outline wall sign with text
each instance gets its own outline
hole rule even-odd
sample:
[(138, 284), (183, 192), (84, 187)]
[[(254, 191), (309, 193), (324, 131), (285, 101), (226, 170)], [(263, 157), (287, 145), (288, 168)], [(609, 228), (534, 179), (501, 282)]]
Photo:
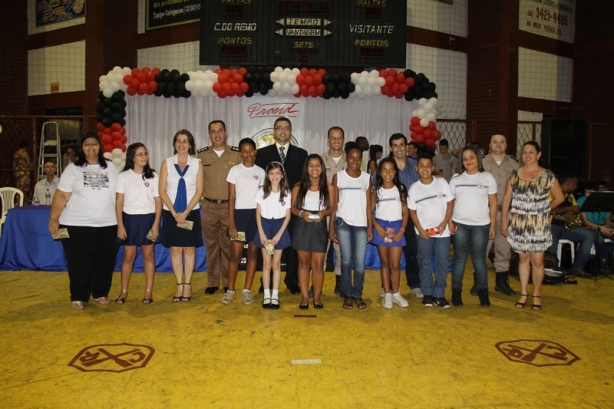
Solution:
[(380, 66), (401, 67), (406, 66), (406, 26), (407, 6), (406, 1), (378, 0), (203, 0), (201, 10), (200, 65), (282, 65), (305, 66), (370, 67)]
[(520, 0), (519, 7), (519, 29), (524, 31), (573, 44), (575, 40), (575, 12), (576, 14), (575, 0)]
[(146, 30), (150, 30), (179, 25), (191, 23), (199, 21), (201, 12), (201, 4), (202, 0), (146, 0)]
[(83, 17), (85, 16), (85, 0), (36, 0), (36, 26), (43, 26)]

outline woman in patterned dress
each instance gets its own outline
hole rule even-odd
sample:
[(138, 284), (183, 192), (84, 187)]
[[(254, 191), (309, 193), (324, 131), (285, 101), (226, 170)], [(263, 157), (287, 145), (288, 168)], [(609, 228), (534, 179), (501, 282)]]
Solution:
[[(552, 237), (550, 227), (550, 211), (563, 202), (564, 198), (561, 188), (554, 174), (550, 171), (540, 166), (538, 162), (541, 155), (539, 144), (530, 140), (524, 144), (522, 150), (522, 166), (510, 174), (502, 201), (501, 232), (506, 237), (511, 247), (519, 256), (519, 264), (518, 268), (521, 284), (521, 291), (520, 298), (515, 306), (520, 309), (524, 308), (528, 298), (527, 290), (530, 272), (532, 271), (533, 291), (532, 310), (541, 310), (541, 286), (544, 276), (544, 268), (543, 263), (544, 251), (552, 245)], [(511, 215), (508, 221), (508, 211)], [(550, 195), (553, 199), (549, 200)]]

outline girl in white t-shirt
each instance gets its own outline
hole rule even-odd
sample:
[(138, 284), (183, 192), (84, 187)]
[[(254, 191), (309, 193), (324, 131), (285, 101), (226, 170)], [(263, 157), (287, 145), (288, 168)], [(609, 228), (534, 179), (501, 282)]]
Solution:
[(250, 138), (243, 138), (239, 144), (239, 154), (243, 162), (231, 168), (227, 176), (229, 204), (229, 221), (228, 234), (232, 242), (228, 270), (228, 288), (221, 300), (223, 304), (230, 304), (234, 298), (236, 280), (245, 242), (248, 246), (247, 253), (245, 284), (241, 296), (243, 304), (250, 305), (255, 301), (250, 292), (257, 265), (257, 246), (253, 241), (257, 231), (255, 220), (256, 208), (255, 198), (260, 187), (264, 184), (265, 176), (265, 171), (254, 163), (256, 152), (256, 143)]
[(400, 260), (403, 248), (406, 244), (404, 232), (408, 221), (407, 198), (407, 190), (398, 177), (398, 169), (394, 158), (385, 158), (378, 165), (375, 182), (372, 192), (371, 205), (371, 223), (373, 227), (372, 243), (377, 245), (380, 258), (381, 276), (384, 293), (382, 304), (384, 308), (391, 309), (394, 302), (403, 308), (408, 306), (407, 300), (401, 296), (399, 289), (400, 285)]
[[(256, 222), (259, 230), (253, 241), (262, 248), (263, 260), (262, 277), (263, 281), (264, 295), (262, 306), (266, 309), (279, 309), (279, 287), (281, 272), (281, 262), (282, 250), (290, 246), (290, 238), (287, 228), (290, 218), (291, 196), (288, 188), (283, 165), (279, 162), (271, 162), (266, 169), (266, 176), (263, 187), (259, 189), (256, 198)], [(271, 269), (273, 273), (272, 291), (271, 289)], [(273, 246), (273, 254), (269, 253)]]
[(486, 307), (490, 306), (488, 291), (486, 252), (489, 240), (495, 239), (495, 232), (497, 209), (497, 184), (493, 174), (483, 171), (481, 154), (475, 145), (467, 145), (460, 151), (460, 173), (453, 176), (450, 181), (450, 190), (455, 199), (455, 203), (450, 228), (453, 235), (454, 257), (452, 272), (452, 305), (457, 306), (462, 306), (462, 283), (466, 264), (469, 253), (471, 253), (475, 274), (476, 285), (481, 306)]
[(124, 245), (124, 253), (121, 271), (121, 291), (115, 302), (122, 305), (126, 300), (128, 287), (136, 254), (136, 247), (141, 245), (141, 252), (143, 257), (146, 286), (145, 296), (142, 300), (143, 304), (149, 304), (153, 302), (153, 286), (155, 270), (154, 243), (159, 233), (162, 204), (158, 191), (158, 176), (149, 166), (147, 149), (144, 144), (137, 142), (129, 146), (126, 152), (126, 165), (118, 177), (116, 196), (117, 236), (120, 243)]

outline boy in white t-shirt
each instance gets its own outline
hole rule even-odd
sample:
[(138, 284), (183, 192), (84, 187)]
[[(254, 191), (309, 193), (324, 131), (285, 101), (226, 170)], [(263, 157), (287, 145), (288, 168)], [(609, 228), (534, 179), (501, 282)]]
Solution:
[(228, 233), (232, 242), (228, 270), (228, 289), (221, 300), (223, 304), (230, 304), (234, 298), (236, 278), (245, 243), (248, 243), (246, 273), (245, 284), (242, 294), (242, 303), (248, 305), (253, 304), (254, 300), (250, 292), (256, 269), (257, 261), (257, 247), (252, 241), (257, 232), (256, 221), (256, 196), (259, 189), (264, 183), (265, 171), (254, 163), (256, 155), (256, 144), (251, 138), (243, 138), (239, 144), (240, 155), (242, 163), (231, 168), (227, 176), (229, 204), (229, 222)]
[[(432, 307), (433, 303), (442, 308), (449, 308), (449, 304), (445, 297), (446, 280), (449, 262), (450, 240), (449, 224), (453, 210), (454, 198), (451, 193), (448, 184), (444, 178), (433, 178), (433, 158), (427, 154), (421, 154), (418, 158), (416, 169), (421, 179), (412, 185), (409, 191), (408, 205), (411, 218), (415, 226), (415, 231), (417, 235), (417, 243), (419, 270), (422, 291), (424, 295), (422, 302), (423, 306)], [(431, 261), (434, 257), (435, 263), (435, 281), (431, 271)]]

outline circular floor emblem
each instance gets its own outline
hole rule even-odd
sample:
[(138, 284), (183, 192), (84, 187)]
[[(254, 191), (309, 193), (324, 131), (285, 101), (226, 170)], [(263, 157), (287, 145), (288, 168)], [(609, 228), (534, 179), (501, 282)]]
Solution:
[(151, 346), (122, 343), (124, 344), (111, 344), (95, 345), (87, 347), (82, 350), (70, 361), (68, 365), (85, 372), (95, 371), (116, 372), (122, 372), (130, 370), (144, 368), (154, 354), (155, 350)]
[(570, 365), (581, 359), (565, 347), (557, 343), (551, 341), (537, 340), (515, 340), (513, 341), (503, 341), (496, 344), (496, 348), (511, 361), (538, 366)]

